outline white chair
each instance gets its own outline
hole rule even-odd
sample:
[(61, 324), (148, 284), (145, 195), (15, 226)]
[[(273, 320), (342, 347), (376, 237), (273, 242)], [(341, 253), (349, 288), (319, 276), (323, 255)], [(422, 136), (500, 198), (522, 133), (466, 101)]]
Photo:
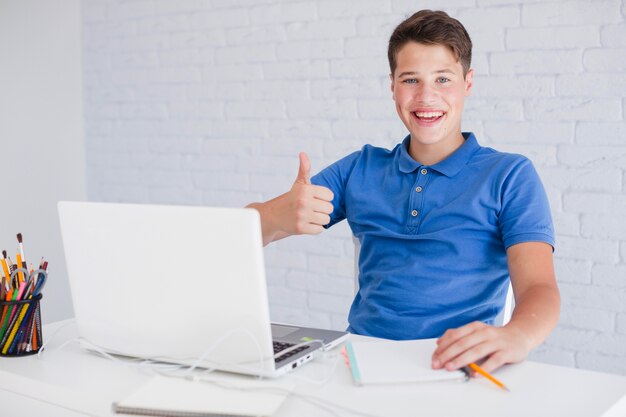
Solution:
[(505, 303), (503, 310), (498, 314), (494, 320), (494, 326), (504, 326), (510, 321), (515, 304), (514, 296), (512, 286), (510, 282), (509, 283)]
[[(505, 326), (510, 320), (515, 304), (511, 283), (509, 281), (509, 285), (506, 297), (505, 305), (502, 311), (498, 314), (494, 320), (494, 326)], [(354, 251), (354, 293), (356, 294), (359, 289), (359, 268), (360, 242), (356, 237), (352, 236), (355, 250)]]

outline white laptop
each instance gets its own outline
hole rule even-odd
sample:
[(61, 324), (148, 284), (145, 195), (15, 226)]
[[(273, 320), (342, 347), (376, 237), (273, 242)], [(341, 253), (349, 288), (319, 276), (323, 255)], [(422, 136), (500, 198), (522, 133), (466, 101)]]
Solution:
[(321, 339), (328, 350), (348, 338), (345, 332), (270, 324), (259, 213), (250, 209), (79, 202), (60, 202), (58, 206), (63, 242), (76, 321), (80, 335), (86, 342), (110, 353), (215, 369), (246, 374), (275, 377), (301, 365), (313, 358), (313, 352), (322, 346), (318, 343), (312, 343), (284, 354), (274, 353), (304, 341)]

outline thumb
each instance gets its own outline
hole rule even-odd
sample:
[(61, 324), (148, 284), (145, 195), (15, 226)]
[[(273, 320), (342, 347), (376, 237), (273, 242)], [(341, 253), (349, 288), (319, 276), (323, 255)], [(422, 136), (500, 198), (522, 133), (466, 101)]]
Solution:
[(300, 163), (299, 168), (298, 175), (295, 182), (297, 183), (310, 184), (310, 162), (308, 156), (304, 151), (299, 154), (299, 159)]

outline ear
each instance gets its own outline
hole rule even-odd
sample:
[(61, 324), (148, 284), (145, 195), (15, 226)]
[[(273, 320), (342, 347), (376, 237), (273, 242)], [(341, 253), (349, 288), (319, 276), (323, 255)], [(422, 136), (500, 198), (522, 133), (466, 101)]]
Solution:
[(469, 96), (470, 95), (473, 84), (473, 76), (474, 72), (473, 69), (469, 69), (466, 75), (465, 80), (465, 96)]
[(395, 101), (395, 86), (393, 74), (389, 74), (390, 79), (391, 83), (391, 87), (392, 97)]

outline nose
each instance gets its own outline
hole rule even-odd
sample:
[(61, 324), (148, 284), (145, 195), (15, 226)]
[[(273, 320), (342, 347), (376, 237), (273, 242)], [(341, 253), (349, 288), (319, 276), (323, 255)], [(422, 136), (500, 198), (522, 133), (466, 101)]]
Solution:
[(421, 83), (417, 88), (415, 94), (415, 100), (421, 103), (426, 103), (430, 102), (434, 100), (436, 96), (436, 90), (431, 86), (426, 83)]

